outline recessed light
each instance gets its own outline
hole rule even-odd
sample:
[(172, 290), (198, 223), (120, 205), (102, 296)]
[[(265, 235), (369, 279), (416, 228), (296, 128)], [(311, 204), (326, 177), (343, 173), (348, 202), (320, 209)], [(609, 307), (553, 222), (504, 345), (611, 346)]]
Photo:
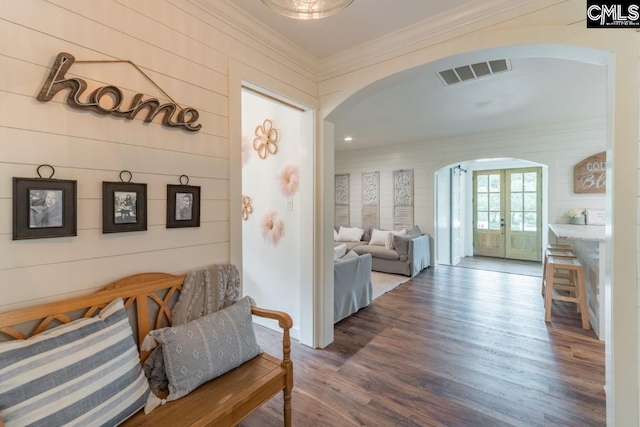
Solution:
[(349, 142), (353, 140), (353, 138), (351, 137), (345, 137), (344, 140), (345, 142)]

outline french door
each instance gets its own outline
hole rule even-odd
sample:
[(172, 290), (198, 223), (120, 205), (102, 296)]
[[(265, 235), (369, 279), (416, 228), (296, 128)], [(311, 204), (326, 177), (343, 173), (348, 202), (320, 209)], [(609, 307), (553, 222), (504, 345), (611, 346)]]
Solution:
[(474, 172), (473, 182), (474, 192), (473, 204), (474, 214), (474, 255), (536, 261), (541, 261), (541, 242), (542, 238), (541, 225), (541, 168), (521, 168)]

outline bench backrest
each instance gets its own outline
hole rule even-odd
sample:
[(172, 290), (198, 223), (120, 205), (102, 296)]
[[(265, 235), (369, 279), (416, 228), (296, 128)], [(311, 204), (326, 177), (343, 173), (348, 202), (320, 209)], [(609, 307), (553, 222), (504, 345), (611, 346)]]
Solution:
[[(133, 330), (139, 347), (149, 331), (171, 325), (171, 306), (175, 303), (177, 294), (181, 289), (186, 275), (177, 276), (163, 273), (145, 273), (128, 277), (114, 282), (101, 291), (91, 294), (51, 303), (0, 313), (0, 334), (11, 339), (25, 339), (56, 326), (61, 323), (68, 323), (80, 317), (92, 317), (101, 309), (116, 298), (122, 298), (129, 315)], [(26, 332), (20, 325), (35, 323), (35, 326), (30, 326)], [(148, 352), (141, 351), (141, 361), (146, 359)]]

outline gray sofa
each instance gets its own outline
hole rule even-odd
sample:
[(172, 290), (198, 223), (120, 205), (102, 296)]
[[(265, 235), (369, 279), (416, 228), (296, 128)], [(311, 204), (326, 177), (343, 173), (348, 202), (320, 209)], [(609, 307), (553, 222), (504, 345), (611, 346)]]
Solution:
[[(406, 239), (407, 243), (406, 251), (397, 247), (394, 251), (381, 246), (374, 246), (366, 244), (355, 247), (354, 251), (359, 254), (372, 254), (372, 270), (386, 273), (399, 274), (411, 277), (415, 276), (424, 269), (430, 266), (430, 235), (422, 235), (420, 236)], [(396, 246), (398, 246), (398, 240), (396, 237)]]
[(334, 261), (334, 323), (336, 323), (370, 304), (372, 300), (372, 284), (371, 280), (372, 262), (372, 258), (370, 254), (359, 255), (353, 251), (349, 251), (345, 256)]
[[(431, 240), (429, 234), (426, 234), (415, 237), (409, 236), (395, 236), (396, 250), (391, 250), (387, 249), (383, 246), (377, 246), (369, 245), (367, 241), (355, 242), (351, 242), (347, 243), (347, 250), (351, 249), (360, 255), (367, 254), (371, 254), (372, 258), (372, 270), (375, 271), (402, 275), (413, 277), (426, 268), (430, 266), (431, 256)], [(336, 246), (346, 242), (333, 242)]]

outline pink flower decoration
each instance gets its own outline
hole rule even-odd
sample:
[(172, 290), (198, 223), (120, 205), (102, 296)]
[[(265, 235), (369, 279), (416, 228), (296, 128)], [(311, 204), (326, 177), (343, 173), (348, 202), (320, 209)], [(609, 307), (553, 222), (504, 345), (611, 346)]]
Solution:
[(251, 149), (250, 144), (247, 142), (243, 141), (241, 145), (242, 163), (243, 166), (246, 165), (250, 157)]
[(273, 211), (267, 211), (262, 218), (261, 225), (262, 234), (265, 239), (271, 244), (276, 245), (279, 241), (284, 235), (284, 225), (282, 221), (277, 216), (277, 212)]
[(299, 167), (292, 165), (290, 165), (285, 167), (281, 173), (280, 172), (279, 179), (282, 193), (287, 196), (291, 197), (298, 191), (299, 187), (300, 180)]

